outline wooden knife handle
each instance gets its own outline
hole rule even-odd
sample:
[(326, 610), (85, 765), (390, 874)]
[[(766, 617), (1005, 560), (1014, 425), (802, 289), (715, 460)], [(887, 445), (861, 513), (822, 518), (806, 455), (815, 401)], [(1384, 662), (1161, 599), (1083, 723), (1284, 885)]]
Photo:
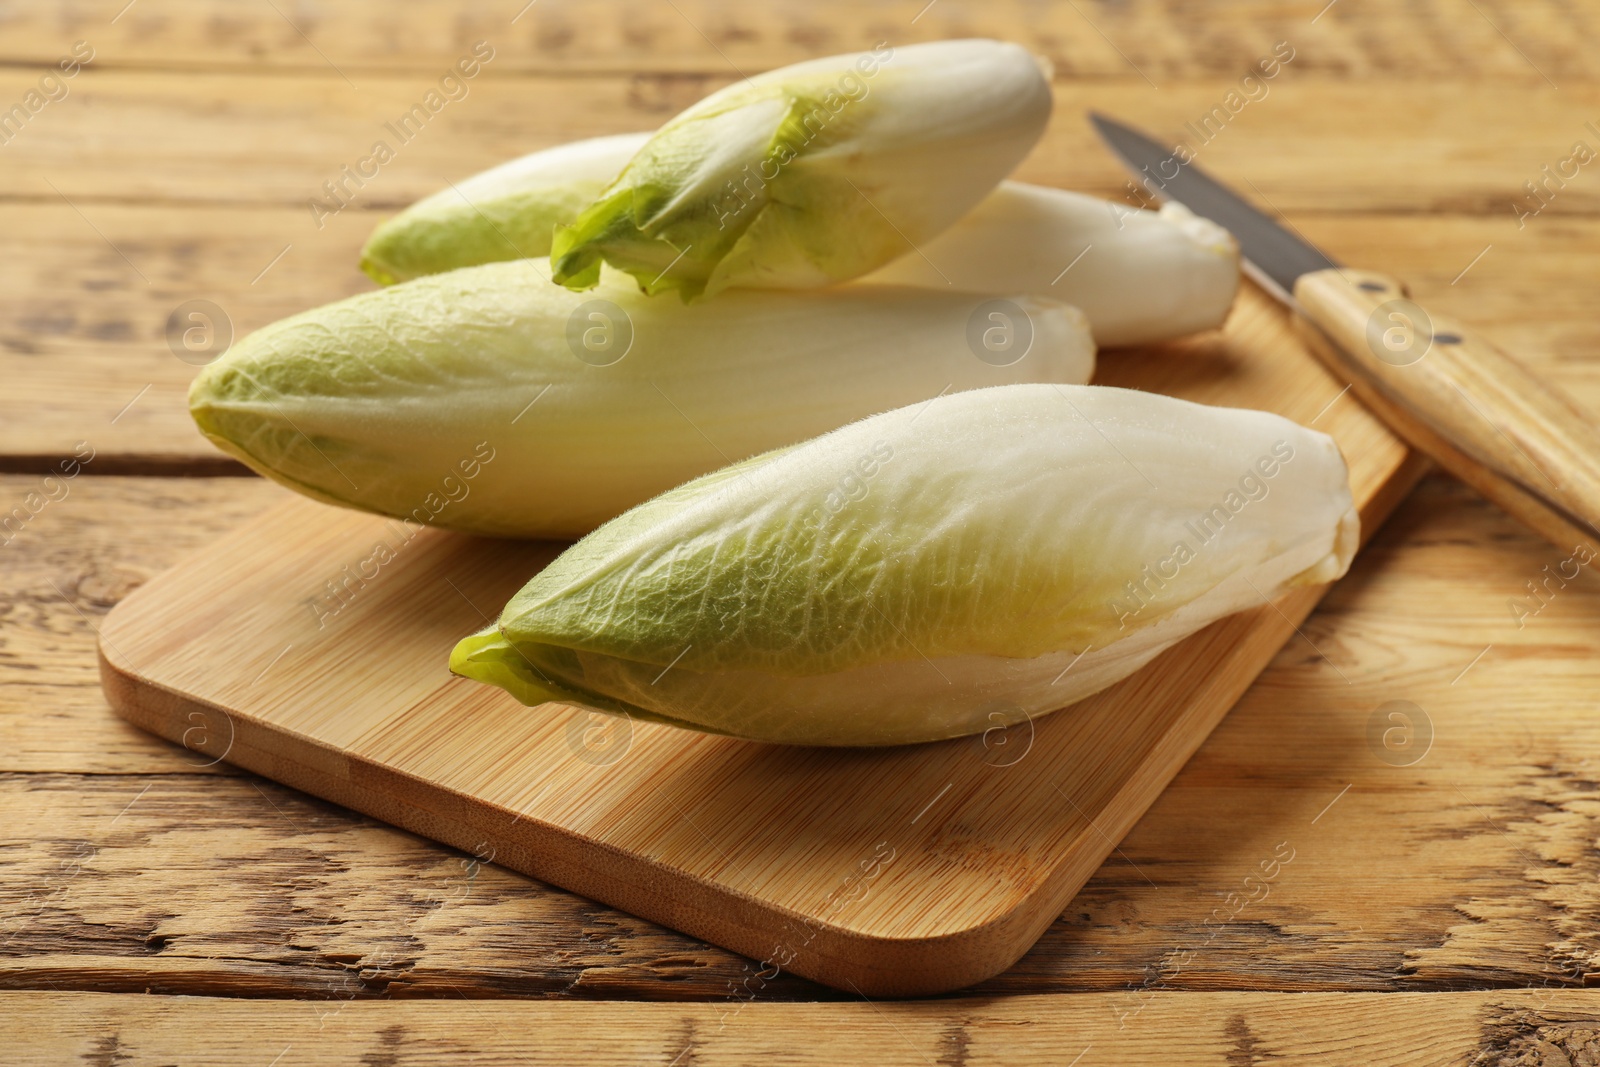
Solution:
[(1301, 331), (1311, 348), (1352, 385), (1352, 391), (1404, 438), (1468, 484), (1565, 550), (1600, 544), (1600, 438), (1593, 421), (1520, 364), (1457, 322), (1432, 315), (1408, 299), (1399, 282), (1378, 273), (1332, 268), (1301, 276), (1294, 287)]

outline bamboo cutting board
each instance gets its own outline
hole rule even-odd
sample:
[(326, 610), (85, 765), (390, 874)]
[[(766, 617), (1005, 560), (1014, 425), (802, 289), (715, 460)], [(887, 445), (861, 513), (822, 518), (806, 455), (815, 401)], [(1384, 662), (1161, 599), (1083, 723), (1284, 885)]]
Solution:
[[(457, 638), (482, 626), (561, 545), (482, 540), (292, 499), (131, 594), (106, 619), (100, 636), (101, 676), (109, 701), (124, 718), (196, 751), (196, 762), (226, 761), (752, 957), (731, 1012), (783, 970), (874, 997), (934, 993), (969, 985), (1009, 967), (1058, 915), (1287, 639), (1322, 595), (1314, 588), (1222, 621), (1174, 647), (1133, 677), (1069, 710), (977, 737), (883, 750), (819, 750), (755, 744), (550, 705), (526, 710), (502, 691), (450, 676), (445, 661)], [(1423, 466), (1304, 351), (1280, 308), (1247, 288), (1223, 335), (1162, 350), (1104, 353), (1098, 379), (1210, 402), (1270, 409), (1333, 434), (1347, 456), (1366, 537), (1413, 485)], [(380, 544), (394, 557), (375, 569)]]

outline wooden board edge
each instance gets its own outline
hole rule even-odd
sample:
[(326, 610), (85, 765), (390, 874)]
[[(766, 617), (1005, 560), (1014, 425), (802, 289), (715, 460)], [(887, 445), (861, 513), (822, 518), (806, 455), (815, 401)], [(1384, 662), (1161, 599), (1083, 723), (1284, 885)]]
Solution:
[[(1039, 924), (1027, 897), (1015, 910), (981, 925), (929, 938), (883, 938), (795, 912), (671, 867), (498, 807), (499, 825), (488, 824), (479, 812), (490, 804), (377, 762), (339, 751), (319, 742), (151, 683), (120, 665), (114, 651), (102, 642), (98, 655), (102, 688), (112, 709), (131, 724), (176, 744), (473, 855), (492, 855), (496, 864), (761, 961), (760, 974), (773, 966), (844, 991), (879, 997), (909, 997), (949, 992), (981, 981), (1005, 970), (1030, 948), (1054, 914)], [(792, 930), (792, 936), (774, 943), (772, 929)], [(1097, 859), (1078, 880), (1079, 886), (1098, 865)]]

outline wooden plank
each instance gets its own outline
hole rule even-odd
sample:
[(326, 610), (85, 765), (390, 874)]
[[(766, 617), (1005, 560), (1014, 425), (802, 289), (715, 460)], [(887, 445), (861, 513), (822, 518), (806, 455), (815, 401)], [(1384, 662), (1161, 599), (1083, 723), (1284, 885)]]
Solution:
[(1434, 0), (1398, 5), (1372, 0), (1344, 0), (1314, 20), (1319, 5), (1231, 0), (1144, 0), (1123, 4), (1040, 5), (1008, 0), (977, 5), (921, 0), (781, 0), (739, 9), (707, 0), (678, 0), (672, 5), (641, 5), (612, 0), (584, 4), (506, 0), (465, 10), (444, 0), (408, 3), (403, 15), (377, 0), (343, 0), (315, 5), (236, 5), (223, 0), (172, 0), (122, 11), (123, 2), (100, 2), (18, 7), (0, 26), (0, 60), (12, 63), (50, 63), (77, 38), (94, 42), (102, 64), (179, 69), (249, 67), (325, 72), (336, 66), (353, 77), (375, 70), (444, 68), (477, 39), (491, 39), (506, 56), (505, 65), (519, 70), (715, 72), (759, 70), (832, 52), (977, 34), (1016, 40), (1051, 58), (1060, 71), (1078, 77), (1122, 76), (1135, 67), (1156, 81), (1242, 70), (1281, 39), (1303, 42), (1316, 53), (1315, 70), (1342, 76), (1462, 77), (1462, 73), (1536, 79), (1536, 66), (1559, 84), (1596, 76), (1597, 36), (1593, 17), (1553, 0), (1519, 3)]
[[(354, 264), (372, 214), (337, 218), (320, 245), (300, 246), (263, 274), (284, 249), (292, 211), (108, 207), (93, 210), (93, 224), (59, 204), (0, 207), (0, 339), (0, 377), (9, 383), (0, 399), (0, 455), (5, 469), (45, 473), (61, 458), (88, 449), (95, 473), (244, 470), (205, 442), (187, 415), (187, 386), (211, 351), (187, 349), (180, 334), (169, 342), (169, 319), (195, 308), (214, 329), (209, 342), (215, 351), (246, 333), (305, 308), (372, 287)], [(148, 286), (121, 256), (136, 257)]]
[[(1433, 477), (1406, 503), (1302, 628), (1308, 640), (1290, 642), (1066, 911), (1016, 967), (979, 987), (983, 993), (1237, 989), (1404, 990), (1581, 982), (1600, 954), (1600, 868), (1582, 840), (1593, 836), (1596, 732), (1591, 636), (1600, 625), (1600, 587), (1587, 577), (1549, 592), (1547, 607), (1519, 622), (1510, 603), (1560, 555), (1454, 483)], [(257, 480), (82, 478), (6, 547), (5, 644), (0, 653), (0, 898), (49, 905), (18, 934), (25, 906), (0, 910), (5, 987), (325, 996), (360, 973), (351, 989), (475, 996), (542, 995), (717, 998), (750, 983), (762, 998), (826, 995), (786, 974), (758, 984), (757, 969), (734, 955), (487, 864), (463, 901), (467, 856), (267, 783), (188, 778), (231, 771), (127, 727), (106, 708), (94, 677), (92, 625), (127, 591), (285, 493)], [(1385, 762), (1367, 741), (1368, 721), (1382, 704), (1403, 698), (1425, 709), (1436, 744), (1410, 768)], [(1225, 923), (1210, 915), (1283, 840), (1298, 853), (1268, 894)], [(19, 500), (39, 479), (0, 476), (4, 499)], [(62, 881), (63, 863), (93, 855), (85, 876)], [(230, 856), (226, 877), (206, 876), (219, 852)]]
[(198, 769), (181, 751), (125, 724), (109, 711), (99, 690), (93, 639), (98, 620), (127, 594), (194, 551), (288, 495), (260, 478), (179, 479), (98, 477), (98, 455), (73, 479), (32, 474), (0, 476), (0, 564), (7, 578), (0, 593), (0, 772), (66, 772), (84, 774), (190, 773)]
[(10, 1024), (12, 1062), (31, 1065), (84, 1061), (142, 1067), (184, 1062), (266, 1062), (275, 1056), (293, 1064), (456, 1064), (468, 1059), (511, 1065), (713, 1065), (873, 1063), (977, 1067), (1024, 1062), (1105, 1067), (1159, 1063), (1173, 1067), (1222, 1067), (1281, 1062), (1320, 1067), (1372, 1062), (1407, 1067), (1506, 1064), (1592, 1064), (1600, 1007), (1589, 994), (1531, 989), (1517, 992), (1428, 994), (1152, 994), (1132, 1016), (1110, 994), (888, 1003), (693, 1005), (459, 1001), (310, 1004), (299, 1002), (53, 993), (0, 994), (0, 1008)]
[(629, 998), (711, 1000), (732, 995), (745, 981), (767, 998), (829, 995), (788, 973), (753, 979), (758, 969), (739, 956), (507, 870), (485, 849), (452, 850), (250, 775), (224, 779), (201, 772), (211, 760), (172, 746), (171, 774), (0, 775), (0, 881), (5, 887), (0, 922), (0, 988), (305, 997), (338, 1000), (375, 996)]
[[(89, 205), (94, 224), (139, 263), (155, 284), (145, 286), (100, 235), (66, 205), (0, 205), (0, 381), (0, 469), (40, 470), (87, 440), (103, 468), (165, 462), (167, 470), (205, 464), (213, 471), (228, 461), (201, 439), (187, 414), (186, 391), (198, 368), (174, 355), (166, 339), (166, 320), (186, 300), (216, 303), (236, 337), (303, 308), (371, 288), (356, 267), (357, 252), (378, 215), (353, 211), (335, 217), (309, 244), (298, 241), (302, 218), (296, 209), (204, 206)], [(1480, 218), (1381, 215), (1295, 216), (1296, 226), (1348, 263), (1376, 265), (1408, 281), (1423, 303), (1471, 322), (1586, 404), (1600, 410), (1600, 329), (1579, 279), (1600, 276), (1600, 220), (1555, 215), (1561, 201), (1519, 231), (1511, 211)], [(1101, 357), (1107, 367), (1124, 358), (1114, 353)]]
[[(124, 203), (276, 205), (299, 208), (303, 215), (282, 240), (314, 242), (320, 233), (306, 204), (384, 140), (395, 154), (374, 176), (345, 188), (352, 207), (390, 211), (507, 158), (569, 140), (653, 128), (734, 76), (671, 78), (644, 82), (618, 75), (493, 78), (492, 63), (459, 101), (450, 102), (407, 140), (388, 128), (432, 87), (417, 76), (373, 75), (356, 90), (335, 75), (200, 74), (86, 69), (72, 84), (71, 95), (42, 109), (3, 149), (8, 164), (0, 174), (0, 197), (61, 205), (63, 195), (99, 225), (94, 205)], [(1292, 61), (1268, 84), (1269, 92), (1201, 137), (1198, 124), (1239, 85), (1234, 77), (1175, 82), (1156, 88), (1135, 77), (1103, 82), (1056, 80), (1054, 114), (1040, 143), (1016, 173), (1020, 179), (1113, 195), (1127, 179), (1087, 126), (1085, 110), (1097, 109), (1133, 121), (1165, 139), (1187, 143), (1204, 166), (1246, 177), (1282, 212), (1482, 213), (1515, 219), (1510, 204), (1529, 182), (1569, 157), (1577, 139), (1600, 149), (1600, 139), (1585, 126), (1600, 109), (1600, 84), (1512, 86), (1494, 82), (1344, 81), (1300, 73)], [(1600, 213), (1600, 186), (1580, 168), (1541, 217)], [(0, 68), (0, 101), (21, 98), (38, 79), (34, 70)], [(163, 268), (128, 249), (128, 259), (146, 274)]]

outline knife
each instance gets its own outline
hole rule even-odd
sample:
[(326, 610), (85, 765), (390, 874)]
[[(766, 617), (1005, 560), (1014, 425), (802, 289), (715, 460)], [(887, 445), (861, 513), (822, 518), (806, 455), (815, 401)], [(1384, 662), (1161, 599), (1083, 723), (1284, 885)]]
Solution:
[(1110, 150), (1156, 199), (1175, 201), (1226, 228), (1239, 240), (1245, 273), (1294, 312), (1297, 328), (1310, 347), (1400, 437), (1564, 550), (1590, 549), (1600, 534), (1600, 439), (1587, 416), (1520, 364), (1458, 322), (1428, 312), (1409, 299), (1402, 283), (1382, 274), (1343, 267), (1170, 149), (1110, 118), (1090, 112), (1090, 120)]

